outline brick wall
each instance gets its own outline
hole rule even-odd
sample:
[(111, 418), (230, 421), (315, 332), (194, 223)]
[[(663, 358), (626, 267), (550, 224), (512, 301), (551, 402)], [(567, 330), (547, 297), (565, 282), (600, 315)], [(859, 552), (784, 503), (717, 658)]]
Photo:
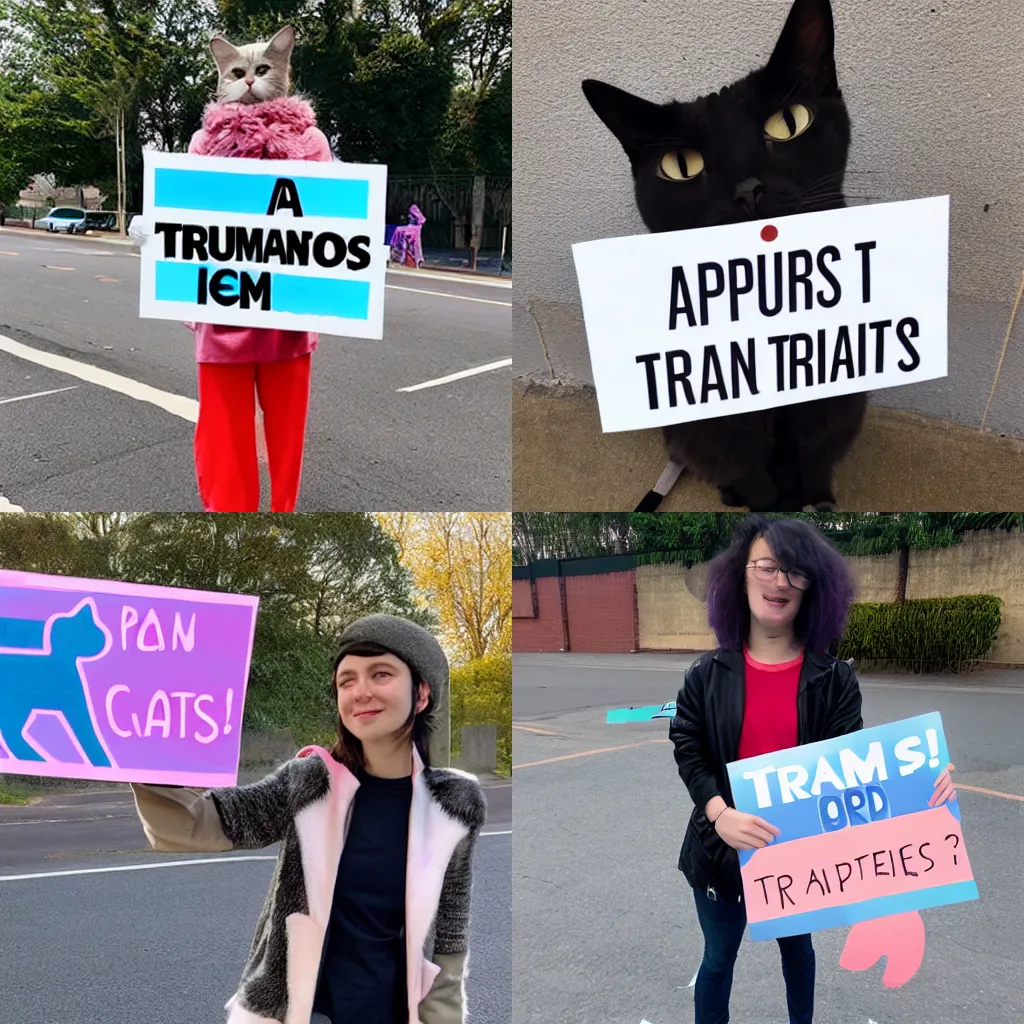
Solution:
[[(538, 613), (537, 617), (513, 617), (513, 652), (549, 652), (565, 650), (559, 586), (563, 581), (556, 577), (542, 577), (535, 580)], [(513, 598), (514, 616), (518, 614), (518, 608), (525, 608), (528, 615), (532, 608), (532, 600), (529, 592), (530, 580), (513, 580)], [(517, 592), (519, 597), (516, 604)]]
[(534, 618), (535, 614), (533, 602), (532, 581), (528, 580), (512, 580), (512, 618)]
[(628, 652), (635, 649), (635, 574), (632, 570), (598, 575), (569, 576), (565, 578), (569, 633), (569, 648), (576, 652)]

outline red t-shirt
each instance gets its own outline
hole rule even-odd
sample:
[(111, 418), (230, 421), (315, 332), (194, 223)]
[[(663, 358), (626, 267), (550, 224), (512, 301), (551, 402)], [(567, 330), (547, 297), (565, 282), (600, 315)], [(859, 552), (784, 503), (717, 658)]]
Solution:
[(803, 652), (794, 660), (780, 664), (765, 664), (754, 661), (744, 647), (745, 663), (745, 703), (738, 757), (742, 759), (792, 747), (797, 744), (797, 695), (799, 678), (803, 660)]

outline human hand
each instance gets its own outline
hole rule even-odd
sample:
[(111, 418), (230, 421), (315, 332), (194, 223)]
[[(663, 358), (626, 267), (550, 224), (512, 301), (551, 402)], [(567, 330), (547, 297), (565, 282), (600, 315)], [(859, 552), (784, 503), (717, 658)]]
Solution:
[(947, 802), (955, 801), (957, 799), (956, 792), (951, 781), (950, 772), (956, 768), (951, 762), (942, 774), (938, 777), (933, 785), (934, 791), (928, 802), (928, 807), (935, 807)]
[(726, 844), (737, 850), (749, 850), (763, 848), (781, 834), (780, 830), (756, 815), (742, 812), (730, 807), (719, 814), (714, 823), (715, 831)]
[(152, 226), (148, 218), (141, 215), (137, 215), (132, 218), (128, 226), (127, 232), (135, 244), (141, 248), (146, 242), (152, 234)]

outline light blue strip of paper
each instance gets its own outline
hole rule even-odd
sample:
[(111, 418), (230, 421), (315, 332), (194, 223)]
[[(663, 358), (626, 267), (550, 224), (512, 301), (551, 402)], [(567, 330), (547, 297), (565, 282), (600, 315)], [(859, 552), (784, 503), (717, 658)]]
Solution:
[[(278, 176), (266, 174), (251, 174), (223, 171), (206, 171), (156, 167), (154, 206), (223, 213), (266, 215)], [(368, 216), (369, 180), (313, 177), (293, 177), (304, 216), (312, 216), (364, 219)]]
[(314, 314), (352, 319), (369, 319), (370, 282), (344, 279), (318, 278), (279, 274), (273, 275), (272, 288), (272, 308), (276, 311), (300, 314)]
[(606, 724), (621, 724), (633, 722), (650, 721), (659, 716), (664, 706), (659, 704), (637, 708), (627, 708), (608, 710), (606, 718)]
[[(365, 320), (369, 318), (370, 285), (368, 281), (299, 276), (262, 271), (271, 274), (271, 310), (278, 312)], [(155, 297), (158, 301), (196, 303), (198, 294), (198, 272), (204, 265), (211, 274), (220, 268), (206, 264), (196, 264), (171, 261), (156, 261)], [(195, 315), (201, 319), (201, 310), (197, 309)], [(261, 272), (253, 270), (249, 272), (254, 276)], [(211, 298), (209, 304), (216, 307)]]
[(973, 900), (979, 897), (976, 882), (972, 880), (922, 890), (879, 897), (846, 906), (827, 908), (750, 924), (750, 938), (755, 941), (808, 933), (828, 928), (846, 926), (862, 921)]

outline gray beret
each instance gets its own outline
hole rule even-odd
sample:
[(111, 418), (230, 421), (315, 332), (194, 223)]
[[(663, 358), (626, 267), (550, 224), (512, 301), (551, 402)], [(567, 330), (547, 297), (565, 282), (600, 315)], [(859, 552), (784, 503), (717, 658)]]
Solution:
[(429, 686), (433, 708), (427, 723), (432, 734), (431, 759), (435, 766), (448, 763), (449, 671), (448, 659), (437, 639), (425, 628), (407, 619), (385, 614), (373, 614), (356, 620), (343, 631), (337, 657), (339, 661), (351, 649), (367, 643), (375, 644), (393, 653), (413, 668)]

